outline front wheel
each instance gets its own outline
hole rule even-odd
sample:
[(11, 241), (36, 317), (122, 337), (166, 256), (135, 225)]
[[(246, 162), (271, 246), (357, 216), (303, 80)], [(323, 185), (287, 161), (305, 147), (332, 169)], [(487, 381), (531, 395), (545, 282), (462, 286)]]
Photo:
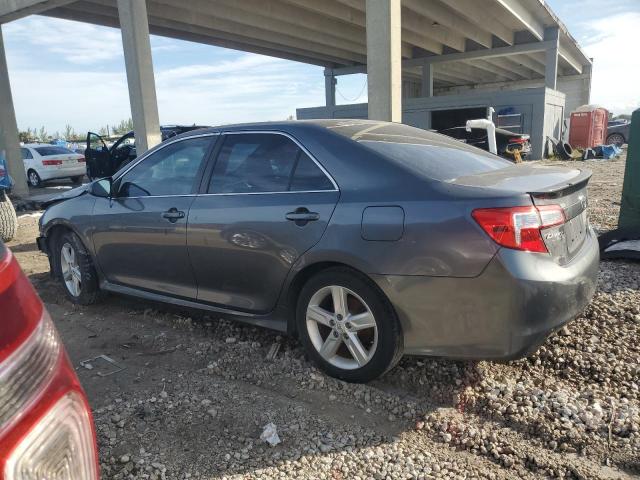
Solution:
[(59, 236), (55, 242), (55, 262), (56, 276), (61, 280), (67, 296), (73, 303), (84, 305), (94, 304), (101, 296), (96, 272), (89, 254), (79, 238), (75, 233), (68, 231)]
[(333, 268), (324, 271), (311, 278), (303, 288), (299, 296), (296, 315), (297, 325), (300, 338), (312, 360), (329, 375), (346, 381), (364, 383), (376, 378), (392, 368), (401, 359), (403, 347), (402, 334), (396, 315), (388, 301), (372, 282), (361, 274), (345, 268)]

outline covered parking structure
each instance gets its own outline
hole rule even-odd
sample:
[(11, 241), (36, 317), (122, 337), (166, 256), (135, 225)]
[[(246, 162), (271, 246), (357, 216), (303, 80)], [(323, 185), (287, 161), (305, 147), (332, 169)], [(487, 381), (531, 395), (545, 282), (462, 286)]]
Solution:
[[(121, 28), (133, 120), (139, 152), (160, 141), (158, 114), (149, 33), (277, 57), (325, 67), (326, 104), (321, 107), (298, 110), (298, 118), (336, 118), (359, 117), (403, 122), (430, 129), (436, 120), (444, 124), (467, 114), (472, 115), (492, 107), (509, 123), (532, 136), (533, 156), (541, 157), (546, 137), (558, 138), (562, 132), (562, 120), (573, 107), (589, 101), (591, 63), (562, 23), (542, 0), (181, 0), (4, 0), (0, 5), (0, 24), (34, 14)], [(17, 182), (15, 192), (22, 195), (28, 190), (23, 179), (17, 129), (2, 39), (0, 30), (0, 150), (6, 153), (10, 170)], [(336, 83), (339, 76), (366, 72), (368, 81), (368, 104), (336, 105)]]

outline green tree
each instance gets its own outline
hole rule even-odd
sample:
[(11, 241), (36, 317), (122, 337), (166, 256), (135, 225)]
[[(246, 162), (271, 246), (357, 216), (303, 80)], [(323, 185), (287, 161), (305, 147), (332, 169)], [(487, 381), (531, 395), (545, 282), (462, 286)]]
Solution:
[(47, 142), (48, 140), (49, 135), (44, 126), (42, 126), (39, 131), (38, 136), (37, 134), (37, 139), (42, 142)]
[(125, 120), (123, 120), (116, 126), (113, 127), (113, 133), (118, 135), (122, 135), (129, 132), (129, 131), (133, 130), (133, 122), (131, 118)]
[(64, 137), (67, 141), (72, 141), (76, 140), (77, 136), (72, 126), (68, 124), (65, 126)]

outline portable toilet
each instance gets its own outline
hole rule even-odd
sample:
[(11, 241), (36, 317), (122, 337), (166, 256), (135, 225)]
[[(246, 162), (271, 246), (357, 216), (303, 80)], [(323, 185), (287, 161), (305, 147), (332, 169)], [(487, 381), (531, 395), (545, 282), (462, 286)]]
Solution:
[(586, 148), (592, 148), (604, 144), (607, 135), (608, 113), (606, 109), (596, 105), (583, 105), (571, 113), (569, 137), (569, 143), (574, 147), (585, 149)]

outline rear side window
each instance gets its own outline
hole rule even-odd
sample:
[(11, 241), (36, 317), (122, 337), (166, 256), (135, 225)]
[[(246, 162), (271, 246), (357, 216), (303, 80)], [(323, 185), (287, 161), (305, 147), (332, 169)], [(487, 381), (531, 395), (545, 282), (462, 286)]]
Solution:
[(329, 179), (313, 160), (305, 153), (301, 151), (291, 182), (290, 191), (316, 191), (333, 190), (333, 185)]
[(24, 160), (33, 158), (32, 154), (29, 149), (25, 148), (21, 148), (22, 159)]
[(241, 134), (227, 134), (217, 160), (208, 190), (209, 193), (257, 193), (316, 190), (327, 190), (333, 187), (330, 181), (323, 172), (307, 154), (294, 142), (284, 135), (263, 133), (245, 133)]
[(453, 148), (448, 146), (374, 141), (360, 141), (361, 144), (381, 154), (394, 162), (416, 174), (435, 180), (444, 181), (452, 180), (459, 177), (477, 174), (501, 169), (514, 165), (508, 161), (492, 155), (466, 148)]
[(61, 155), (71, 154), (75, 153), (68, 149), (63, 147), (53, 146), (47, 146), (45, 147), (36, 147), (35, 150), (42, 156)]

